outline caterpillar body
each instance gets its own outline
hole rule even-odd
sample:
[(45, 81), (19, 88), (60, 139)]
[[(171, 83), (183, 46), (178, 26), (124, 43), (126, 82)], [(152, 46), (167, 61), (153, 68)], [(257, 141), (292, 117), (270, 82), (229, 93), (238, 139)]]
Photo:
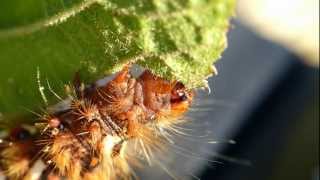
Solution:
[(10, 179), (59, 179), (64, 178), (74, 180), (82, 179), (97, 180), (137, 179), (132, 168), (141, 166), (141, 159), (151, 164), (153, 153), (159, 151), (165, 151), (165, 147), (162, 142), (167, 141), (165, 129), (174, 129), (175, 125), (183, 122), (180, 118), (187, 112), (194, 98), (194, 91), (186, 88), (181, 82), (166, 80), (157, 76), (146, 70), (136, 78), (131, 74), (129, 64), (110, 81), (101, 86), (94, 84), (85, 86), (77, 79), (70, 93), (70, 99), (67, 106), (57, 111), (46, 113), (40, 117), (40, 122), (35, 125), (40, 128), (38, 133), (30, 133), (25, 128), (19, 127), (12, 130), (9, 135), (0, 141), (0, 169), (3, 175)]

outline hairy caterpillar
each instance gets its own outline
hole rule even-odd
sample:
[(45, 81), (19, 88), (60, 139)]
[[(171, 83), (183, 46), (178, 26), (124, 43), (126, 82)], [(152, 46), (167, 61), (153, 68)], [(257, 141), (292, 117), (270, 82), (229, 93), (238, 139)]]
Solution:
[(23, 127), (14, 128), (7, 137), (1, 140), (0, 151), (0, 168), (3, 174), (10, 179), (37, 179), (41, 178), (50, 179), (86, 179), (90, 180), (103, 179), (107, 180), (124, 179), (136, 179), (135, 173), (130, 169), (134, 166), (141, 166), (141, 158), (151, 164), (153, 160), (153, 153), (160, 151), (165, 151), (164, 141), (168, 140), (166, 130), (175, 130), (176, 125), (184, 121), (179, 119), (188, 109), (192, 102), (195, 92), (186, 88), (182, 83), (175, 81), (169, 81), (154, 75), (148, 70), (144, 71), (139, 77), (135, 78), (130, 74), (130, 66), (125, 66), (123, 70), (116, 75), (114, 79), (102, 86), (93, 85), (85, 86), (77, 79), (70, 93), (70, 99), (67, 106), (54, 112), (49, 112), (40, 116), (40, 122), (36, 126), (40, 128), (39, 132), (31, 133)]

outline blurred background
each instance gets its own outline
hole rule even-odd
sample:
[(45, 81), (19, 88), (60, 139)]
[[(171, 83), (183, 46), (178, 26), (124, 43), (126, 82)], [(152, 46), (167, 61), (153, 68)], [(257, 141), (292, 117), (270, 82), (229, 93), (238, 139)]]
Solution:
[[(198, 174), (201, 179), (229, 180), (319, 180), (319, 33), (319, 0), (238, 0), (237, 18), (233, 21), (233, 25), (229, 37), (229, 47), (224, 54), (222, 59), (218, 63), (219, 76), (212, 78), (210, 82), (214, 94), (209, 96), (212, 101), (221, 100), (234, 105), (230, 108), (217, 108), (213, 106), (207, 118), (208, 122), (219, 121), (212, 124), (212, 130), (218, 133), (218, 137), (233, 139), (237, 144), (211, 148), (223, 154), (225, 158), (214, 157), (222, 163), (217, 165), (206, 165)], [(236, 159), (243, 159), (237, 162)]]
[(310, 65), (319, 66), (319, 0), (238, 0), (238, 17), (242, 23), (248, 26), (253, 30), (260, 35), (277, 43), (279, 43), (291, 50), (301, 57), (301, 59)]
[(319, 180), (319, 0), (238, 0), (237, 17), (233, 19), (228, 38), (229, 46), (217, 64), (219, 75), (208, 80), (212, 91), (209, 95), (204, 92), (198, 92), (198, 100), (195, 105), (195, 110), (189, 114), (193, 121), (192, 130), (192, 139), (177, 139), (173, 149), (170, 154), (166, 154), (164, 159), (167, 169), (163, 170), (161, 175), (159, 168), (145, 169), (142, 173), (142, 179), (167, 179), (240, 180)]
[(172, 151), (164, 156), (160, 157), (160, 162), (164, 162), (165, 167), (160, 168), (145, 168), (140, 172), (136, 172), (144, 179), (157, 179), (161, 180), (174, 178), (178, 179), (229, 180), (319, 180), (319, 0), (238, 0), (237, 15), (232, 22), (228, 38), (229, 46), (217, 64), (219, 75), (210, 79), (209, 83), (213, 93), (209, 94), (200, 91), (194, 110), (188, 116), (192, 118), (194, 123), (190, 125), (191, 137), (180, 137), (172, 147)]

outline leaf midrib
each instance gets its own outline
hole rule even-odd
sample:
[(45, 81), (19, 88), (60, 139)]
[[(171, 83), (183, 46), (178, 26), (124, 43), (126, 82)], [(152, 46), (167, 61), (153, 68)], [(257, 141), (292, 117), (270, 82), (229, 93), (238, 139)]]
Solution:
[[(103, 6), (105, 6), (102, 0), (84, 0), (84, 1), (68, 9), (57, 14), (42, 20), (35, 22), (31, 24), (7, 29), (0, 29), (0, 39), (3, 38), (8, 38), (12, 37), (21, 36), (33, 33), (42, 29), (43, 28), (52, 26), (60, 24), (64, 22), (69, 18), (76, 15), (77, 14), (88, 8), (94, 4), (99, 4)], [(145, 18), (152, 21), (160, 19), (165, 19), (172, 18), (177, 16), (186, 15), (193, 11), (203, 10), (203, 8), (210, 8), (210, 6), (202, 7), (201, 5), (199, 8), (191, 7), (186, 8), (181, 11), (177, 11), (169, 13), (163, 13), (159, 12), (149, 13), (145, 15), (136, 15), (142, 18)], [(122, 10), (120, 8), (115, 14), (119, 13), (120, 14), (124, 14)], [(133, 14), (128, 13), (131, 15)]]
[(3, 38), (7, 38), (25, 35), (30, 34), (37, 31), (42, 29), (43, 28), (58, 24), (59, 24), (65, 21), (69, 18), (76, 15), (77, 14), (94, 4), (99, 3), (99, 0), (84, 0), (84, 1), (68, 9), (57, 14), (42, 20), (35, 22), (31, 24), (12, 28), (6, 29), (1, 29), (0, 32), (0, 39)]

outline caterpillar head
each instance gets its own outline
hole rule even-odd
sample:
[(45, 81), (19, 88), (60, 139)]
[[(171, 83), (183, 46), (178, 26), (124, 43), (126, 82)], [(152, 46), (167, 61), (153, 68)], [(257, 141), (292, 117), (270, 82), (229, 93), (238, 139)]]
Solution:
[(182, 83), (178, 82), (176, 82), (171, 91), (171, 97), (170, 101), (171, 107), (171, 115), (174, 116), (180, 116), (186, 112), (187, 112), (191, 104), (193, 99), (194, 93), (193, 91), (186, 88)]
[(165, 116), (174, 117), (180, 116), (186, 112), (190, 106), (192, 102), (194, 92), (186, 88), (181, 82), (173, 81), (169, 81), (154, 75), (149, 71), (145, 71), (140, 77), (140, 81), (143, 87), (144, 101), (145, 106), (160, 114)]

